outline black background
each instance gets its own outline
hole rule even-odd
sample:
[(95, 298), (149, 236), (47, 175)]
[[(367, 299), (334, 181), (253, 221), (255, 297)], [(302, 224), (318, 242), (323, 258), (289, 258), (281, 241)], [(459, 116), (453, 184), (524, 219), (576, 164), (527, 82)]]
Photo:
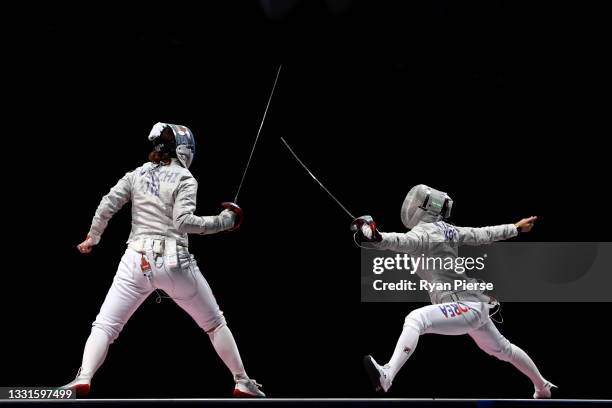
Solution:
[[(455, 201), (453, 221), (460, 225), (492, 225), (535, 215), (541, 217), (533, 233), (518, 239), (540, 241), (607, 241), (610, 223), (606, 215), (609, 166), (603, 140), (610, 132), (604, 118), (608, 89), (599, 9), (579, 2), (425, 2), (420, 4), (347, 2), (347, 9), (331, 10), (321, 1), (299, 2), (285, 14), (269, 17), (258, 3), (223, 2), (199, 9), (185, 5), (120, 8), (35, 8), (15, 12), (8, 34), (7, 110), (3, 138), (10, 165), (4, 172), (5, 240), (2, 309), (1, 385), (61, 385), (75, 375), (89, 329), (110, 284), (129, 232), (129, 209), (117, 213), (92, 255), (81, 256), (74, 247), (85, 235), (99, 200), (123, 174), (147, 160), (149, 129), (157, 120), (188, 125), (197, 137), (197, 154), (191, 170), (199, 181), (198, 210), (201, 215), (219, 212), (219, 203), (234, 196), (279, 63), (285, 63), (240, 199), (247, 218), (239, 233), (190, 238), (192, 250), (213, 289), (239, 345), (248, 372), (272, 397), (364, 397), (374, 395), (360, 362), (370, 352), (382, 362), (389, 358), (406, 315), (416, 304), (360, 304), (358, 251), (348, 230), (350, 220), (297, 165), (278, 141), (283, 135), (322, 180), (356, 215), (373, 214), (384, 231), (402, 231), (399, 211), (404, 195), (413, 184), (424, 183), (449, 192)], [(93, 381), (92, 397), (225, 397), (234, 384), (205, 335), (173, 302), (148, 299), (132, 317)], [(545, 376), (561, 388), (556, 396), (568, 398), (611, 398), (606, 379), (593, 368), (608, 365), (608, 304), (526, 304), (506, 303), (501, 331), (533, 357)], [(509, 365), (482, 353), (468, 337), (422, 337), (419, 347), (395, 381), (390, 397), (531, 397), (531, 383)]]

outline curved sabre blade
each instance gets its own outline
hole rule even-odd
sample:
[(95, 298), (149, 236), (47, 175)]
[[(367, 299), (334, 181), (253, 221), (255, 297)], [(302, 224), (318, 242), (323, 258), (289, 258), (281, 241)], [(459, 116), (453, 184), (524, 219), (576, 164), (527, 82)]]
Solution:
[(324, 186), (313, 174), (308, 168), (300, 159), (285, 140), (282, 136), (280, 139), (284, 144), (293, 156), (298, 162), (308, 173), (320, 186), (347, 214), (353, 219), (357, 218), (352, 215), (344, 205)]
[(238, 197), (245, 179), (254, 152), (268, 111), (277, 83), (281, 71), (282, 63), (278, 69), (270, 95), (268, 99), (266, 107), (254, 142), (244, 171), (239, 185), (233, 202), (236, 203), (238, 202)]

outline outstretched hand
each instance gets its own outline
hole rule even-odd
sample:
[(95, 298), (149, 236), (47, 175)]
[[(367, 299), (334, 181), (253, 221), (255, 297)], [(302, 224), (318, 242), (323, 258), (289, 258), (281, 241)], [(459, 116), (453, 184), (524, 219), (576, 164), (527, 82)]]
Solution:
[(85, 241), (77, 245), (77, 248), (81, 253), (86, 254), (91, 252), (94, 245), (93, 239), (89, 236), (88, 236)]
[(532, 217), (525, 218), (514, 224), (519, 232), (528, 232), (533, 228), (534, 224), (537, 219), (537, 216), (530, 216)]

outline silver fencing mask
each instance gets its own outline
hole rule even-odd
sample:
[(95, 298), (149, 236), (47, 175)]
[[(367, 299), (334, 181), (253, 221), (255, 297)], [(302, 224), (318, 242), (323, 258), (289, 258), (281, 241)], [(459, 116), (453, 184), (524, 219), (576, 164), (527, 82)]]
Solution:
[(420, 223), (435, 222), (450, 216), (453, 202), (451, 198), (445, 193), (422, 184), (412, 187), (407, 195), (403, 203), (401, 211), (401, 218), (403, 223), (407, 228), (411, 229)]

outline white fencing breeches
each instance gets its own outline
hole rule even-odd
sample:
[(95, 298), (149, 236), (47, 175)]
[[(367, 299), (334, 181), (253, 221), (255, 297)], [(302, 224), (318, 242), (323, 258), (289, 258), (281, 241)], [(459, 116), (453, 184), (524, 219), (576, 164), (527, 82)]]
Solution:
[(391, 359), (388, 364), (392, 380), (413, 352), (417, 345), (420, 335), (429, 333), (447, 335), (458, 335), (469, 334), (480, 348), (487, 353), (500, 359), (511, 363), (532, 381), (536, 389), (541, 389), (546, 382), (531, 359), (523, 350), (509, 342), (499, 331), (489, 317), (489, 304), (475, 302), (455, 302), (424, 306), (413, 311), (406, 317), (403, 330)]
[(179, 265), (174, 268), (168, 268), (161, 262), (163, 257), (157, 257), (155, 264), (151, 262), (152, 268), (150, 278), (145, 277), (141, 269), (141, 262), (142, 254), (128, 248), (122, 258), (119, 267), (112, 284), (93, 326), (102, 330), (108, 335), (112, 343), (118, 336), (125, 324), (141, 304), (156, 288), (161, 289), (189, 314), (204, 331), (209, 332), (225, 323), (224, 317), (208, 284), (201, 273), (193, 256), (187, 252), (179, 252)]
[(122, 258), (110, 289), (93, 324), (92, 331), (85, 347), (80, 376), (91, 378), (105, 358), (109, 345), (115, 340), (131, 316), (148, 296), (156, 289), (161, 289), (192, 317), (197, 324), (208, 334), (215, 349), (235, 377), (246, 377), (240, 356), (232, 334), (226, 326), (225, 319), (207, 282), (201, 273), (193, 256), (187, 252), (178, 252), (178, 265), (173, 268), (164, 267), (161, 255), (150, 262), (151, 270), (149, 277), (144, 275), (141, 266), (142, 254), (128, 247)]

